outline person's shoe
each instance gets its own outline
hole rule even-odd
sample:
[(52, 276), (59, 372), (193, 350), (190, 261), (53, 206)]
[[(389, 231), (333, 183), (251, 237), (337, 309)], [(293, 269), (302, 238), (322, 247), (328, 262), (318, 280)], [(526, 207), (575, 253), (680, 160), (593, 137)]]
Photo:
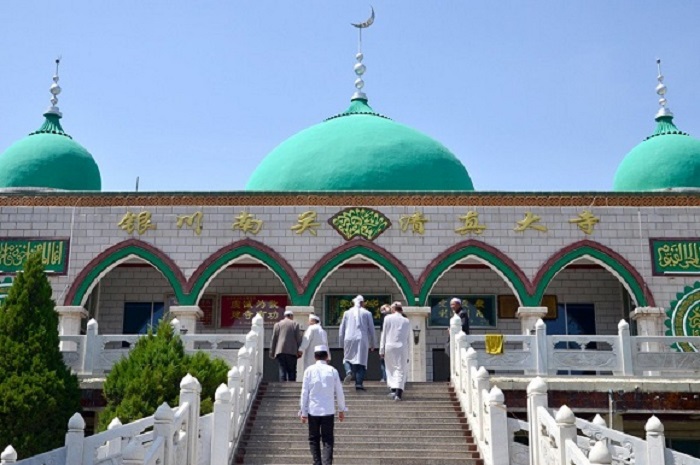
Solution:
[(351, 381), (352, 379), (352, 373), (348, 373), (345, 377), (343, 381), (343, 384), (345, 384)]
[(394, 397), (394, 401), (402, 401), (402, 398), (396, 395)]
[(396, 395), (394, 392), (391, 392), (386, 396), (393, 399)]
[(356, 390), (359, 391), (366, 391), (365, 387), (363, 386), (356, 386)]

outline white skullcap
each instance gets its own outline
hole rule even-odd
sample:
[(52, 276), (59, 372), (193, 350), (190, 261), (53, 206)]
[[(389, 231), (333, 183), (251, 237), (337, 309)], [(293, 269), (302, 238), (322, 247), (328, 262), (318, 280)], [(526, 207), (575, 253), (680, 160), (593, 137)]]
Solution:
[(309, 317), (309, 319), (312, 319), (318, 322), (320, 322), (320, 317), (314, 314), (310, 314)]
[(327, 346), (325, 345), (318, 345), (314, 347), (314, 352), (329, 352), (329, 350)]
[(364, 302), (364, 297), (361, 295), (357, 295), (353, 300), (353, 302), (357, 303), (360, 302)]
[(400, 301), (396, 301), (391, 304), (392, 309), (393, 308), (398, 308), (402, 309), (402, 305)]
[(291, 310), (285, 310), (284, 315), (285, 316), (291, 316), (289, 315), (293, 316), (293, 311)]
[(455, 297), (451, 299), (450, 303), (456, 303), (460, 305), (462, 304), (462, 303), (461, 299)]

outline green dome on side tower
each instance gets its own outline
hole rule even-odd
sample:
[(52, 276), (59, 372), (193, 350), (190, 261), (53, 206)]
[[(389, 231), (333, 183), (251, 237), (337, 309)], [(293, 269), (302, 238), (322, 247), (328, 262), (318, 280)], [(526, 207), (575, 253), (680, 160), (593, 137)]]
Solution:
[(442, 144), (422, 133), (376, 113), (368, 104), (366, 98), (354, 98), (346, 111), (298, 133), (282, 143), (271, 152), (254, 171), (245, 188), (249, 191), (469, 191), (475, 190), (465, 166)]
[(52, 105), (45, 114), (45, 122), (38, 130), (11, 145), (0, 157), (0, 188), (15, 189), (48, 189), (101, 191), (101, 178), (99, 168), (89, 152), (64, 131), (60, 123), (61, 113), (56, 106), (57, 96), (61, 90), (57, 83), (59, 77), (55, 74), (51, 92), (53, 94)]
[(656, 116), (657, 126), (655, 132), (630, 151), (620, 164), (615, 175), (613, 186), (613, 191), (646, 191), (696, 189), (700, 188), (700, 141), (679, 130), (673, 122), (673, 115), (666, 105), (665, 93), (667, 88), (663, 83), (663, 77), (659, 70), (657, 92), (661, 97), (659, 101), (661, 107)]

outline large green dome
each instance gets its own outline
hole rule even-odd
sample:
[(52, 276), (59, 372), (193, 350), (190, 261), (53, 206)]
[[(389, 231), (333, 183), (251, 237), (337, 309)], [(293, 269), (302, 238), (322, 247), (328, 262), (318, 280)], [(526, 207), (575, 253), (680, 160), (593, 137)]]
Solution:
[(644, 191), (700, 188), (700, 141), (679, 130), (673, 123), (673, 117), (669, 115), (657, 117), (657, 127), (655, 133), (631, 150), (619, 166), (615, 175), (613, 189), (617, 191)]
[(255, 170), (247, 183), (246, 190), (253, 191), (425, 191), (470, 191), (474, 190), (469, 174), (460, 161), (443, 145), (422, 133), (393, 121), (374, 112), (365, 99), (354, 99), (347, 111), (300, 132), (283, 142), (270, 153)]
[(48, 112), (44, 115), (46, 120), (40, 129), (10, 146), (0, 157), (0, 188), (25, 188), (98, 191), (101, 189), (101, 178), (98, 166), (89, 152), (65, 133), (60, 123), (60, 114)]

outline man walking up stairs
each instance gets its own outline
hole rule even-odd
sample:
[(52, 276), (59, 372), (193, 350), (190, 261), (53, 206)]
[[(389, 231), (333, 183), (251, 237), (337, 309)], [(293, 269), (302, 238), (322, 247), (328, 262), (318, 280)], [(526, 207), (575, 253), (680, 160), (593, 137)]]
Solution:
[[(394, 402), (387, 398), (386, 383), (366, 382), (366, 391), (356, 391), (352, 386), (344, 388), (348, 414), (343, 423), (335, 423), (334, 465), (483, 465), (464, 417), (448, 385), (443, 383), (408, 383), (403, 402)], [(310, 460), (307, 425), (301, 424), (298, 416), (301, 385), (293, 383), (270, 383), (261, 385), (254, 409), (246, 426), (235, 461), (236, 464), (262, 465), (309, 464)]]

